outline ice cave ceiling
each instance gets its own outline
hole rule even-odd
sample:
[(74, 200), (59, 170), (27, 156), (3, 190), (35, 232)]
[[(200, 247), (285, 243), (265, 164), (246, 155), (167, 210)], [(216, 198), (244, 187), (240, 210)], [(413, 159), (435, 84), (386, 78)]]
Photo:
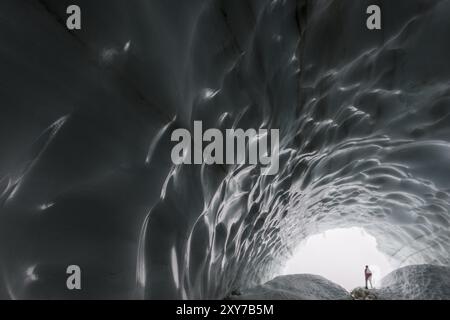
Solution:
[[(382, 251), (394, 257), (399, 264), (418, 263), (450, 264), (450, 235), (450, 61), (450, 0), (414, 0), (402, 1), (378, 0), (133, 0), (1, 0), (0, 5), (0, 298), (222, 298), (232, 290), (270, 279), (288, 257), (296, 244), (307, 236), (330, 228), (360, 226), (376, 237)], [(170, 134), (174, 128), (190, 128), (196, 119), (211, 128), (280, 128), (280, 174), (261, 177), (258, 166), (172, 165)], [(66, 265), (75, 264), (83, 267), (83, 291), (66, 291)], [(74, 2), (82, 8), (83, 28), (72, 32), (65, 28), (66, 7)], [(383, 30), (370, 31), (366, 27), (366, 7), (374, 2), (383, 9)]]

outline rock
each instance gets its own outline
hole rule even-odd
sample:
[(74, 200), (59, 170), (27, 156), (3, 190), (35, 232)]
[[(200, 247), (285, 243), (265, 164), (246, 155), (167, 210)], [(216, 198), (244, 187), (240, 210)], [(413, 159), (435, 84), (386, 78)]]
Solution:
[(352, 289), (351, 296), (354, 300), (377, 300), (378, 298), (377, 294), (375, 289), (366, 289), (362, 287), (358, 287), (353, 290)]

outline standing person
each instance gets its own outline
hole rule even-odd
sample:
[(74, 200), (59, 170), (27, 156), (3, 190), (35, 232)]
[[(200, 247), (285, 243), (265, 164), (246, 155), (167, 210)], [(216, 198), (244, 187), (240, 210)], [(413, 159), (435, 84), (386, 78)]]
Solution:
[(365, 288), (368, 289), (368, 283), (370, 283), (371, 290), (372, 288), (373, 290), (372, 279), (372, 273), (368, 266), (366, 264), (365, 268), (365, 272), (364, 270), (365, 276)]

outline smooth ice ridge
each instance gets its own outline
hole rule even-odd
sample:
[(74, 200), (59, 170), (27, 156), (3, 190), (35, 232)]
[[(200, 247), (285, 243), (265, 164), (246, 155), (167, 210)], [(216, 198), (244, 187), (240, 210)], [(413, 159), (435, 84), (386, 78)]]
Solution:
[[(137, 1), (109, 0), (107, 6), (97, 1), (75, 0), (83, 11), (83, 30), (68, 32), (64, 24), (66, 2), (58, 0), (4, 0), (0, 2), (0, 70), (0, 148), (0, 298), (103, 298), (174, 299), (223, 298), (237, 288), (249, 288), (273, 278), (301, 239), (331, 228), (361, 227), (377, 238), (381, 250), (397, 260), (399, 265), (430, 263), (448, 266), (450, 242), (450, 85), (449, 0), (378, 1), (383, 10), (383, 30), (367, 31), (365, 10), (372, 1), (322, 0), (243, 0)], [(262, 177), (258, 165), (172, 165), (170, 135), (175, 128), (191, 129), (195, 120), (203, 121), (204, 128), (280, 128), (280, 174)], [(83, 291), (65, 289), (67, 265), (78, 264), (83, 270)]]
[(248, 289), (239, 295), (231, 296), (231, 300), (350, 300), (350, 294), (342, 287), (320, 276), (308, 274), (298, 274), (290, 275), (279, 276), (264, 284), (253, 288)]

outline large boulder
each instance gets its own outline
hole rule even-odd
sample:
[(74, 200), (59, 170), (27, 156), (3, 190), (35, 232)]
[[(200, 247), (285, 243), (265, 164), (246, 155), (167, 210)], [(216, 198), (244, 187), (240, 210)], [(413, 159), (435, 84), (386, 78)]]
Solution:
[(279, 276), (266, 283), (244, 291), (241, 295), (232, 295), (230, 299), (255, 300), (340, 300), (345, 300), (350, 299), (350, 295), (345, 289), (321, 276), (306, 274), (298, 274), (294, 275), (289, 275)]
[(382, 279), (382, 287), (377, 292), (379, 299), (392, 300), (450, 300), (450, 268), (445, 266), (440, 266), (424, 264), (422, 265), (414, 265), (403, 267), (392, 272)]

